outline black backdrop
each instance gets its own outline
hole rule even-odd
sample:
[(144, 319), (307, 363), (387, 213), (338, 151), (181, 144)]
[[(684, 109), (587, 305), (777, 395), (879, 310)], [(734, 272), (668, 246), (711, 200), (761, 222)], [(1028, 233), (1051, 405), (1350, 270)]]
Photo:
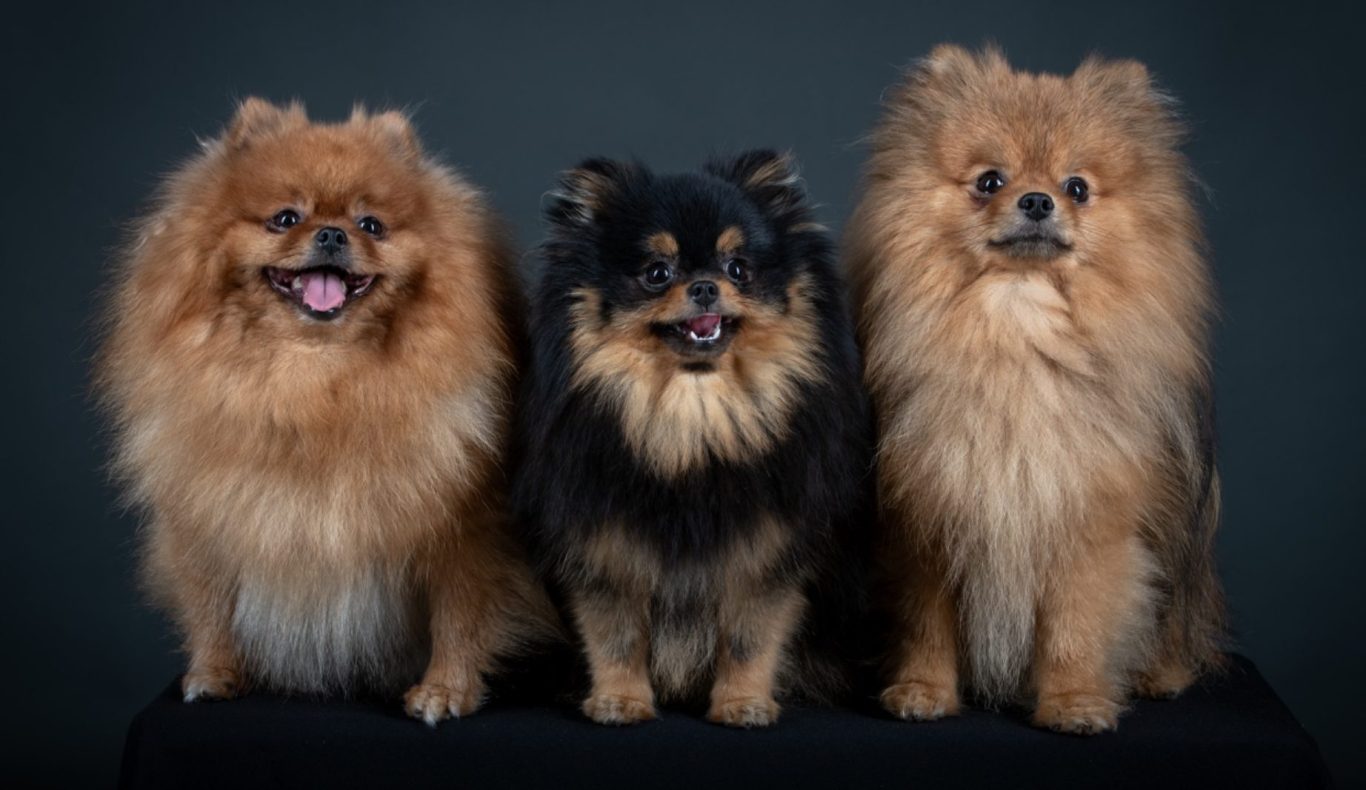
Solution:
[(837, 227), (849, 213), (863, 154), (857, 142), (877, 116), (879, 94), (904, 64), (938, 42), (1000, 42), (1018, 66), (1068, 72), (1088, 51), (1143, 59), (1183, 101), (1194, 135), (1188, 152), (1211, 194), (1205, 206), (1224, 308), (1216, 362), (1227, 510), (1219, 553), (1241, 642), (1316, 736), (1343, 784), (1366, 782), (1358, 711), (1366, 652), (1360, 576), (1366, 411), (1363, 407), (1363, 167), (1352, 146), (1362, 136), (1362, 67), (1351, 51), (1362, 19), (1345, 4), (1031, 3), (686, 2), (649, 8), (641, 4), (509, 3), (440, 8), (340, 1), (306, 7), (304, 3), (8, 7), (0, 24), (5, 64), (0, 229), (4, 345), (3, 562), (6, 757), (0, 769), (51, 784), (112, 781), (125, 722), (180, 666), (165, 623), (140, 605), (132, 581), (133, 521), (119, 512), (99, 468), (106, 447), (85, 393), (92, 324), (110, 251), (160, 175), (220, 128), (238, 96), (302, 97), (316, 117), (343, 118), (353, 101), (413, 108), (426, 141), (489, 190), (527, 248), (539, 238), (538, 203), (558, 172), (586, 154), (638, 155), (663, 168), (690, 168), (708, 153), (765, 144), (796, 151), (823, 219)]

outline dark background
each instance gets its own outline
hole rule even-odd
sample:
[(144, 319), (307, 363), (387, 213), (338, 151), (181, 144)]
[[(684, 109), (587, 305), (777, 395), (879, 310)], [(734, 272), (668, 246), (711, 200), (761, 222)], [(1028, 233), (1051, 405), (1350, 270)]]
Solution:
[(10, 7), (0, 25), (5, 63), (0, 229), (3, 268), (4, 438), (5, 745), (14, 749), (0, 770), (46, 784), (112, 784), (125, 723), (181, 666), (165, 622), (141, 605), (133, 581), (134, 521), (120, 511), (100, 469), (106, 446), (85, 391), (93, 323), (112, 250), (161, 175), (219, 130), (240, 96), (301, 97), (316, 118), (342, 119), (354, 101), (412, 108), (425, 141), (489, 191), (527, 248), (540, 238), (539, 203), (557, 174), (587, 154), (637, 155), (666, 170), (694, 167), (707, 153), (763, 145), (795, 150), (822, 219), (837, 228), (850, 211), (863, 154), (857, 142), (879, 115), (879, 94), (905, 64), (937, 43), (998, 41), (1018, 67), (1067, 72), (1089, 52), (1143, 59), (1182, 101), (1194, 135), (1187, 151), (1210, 193), (1204, 207), (1224, 309), (1216, 363), (1226, 507), (1219, 552), (1239, 640), (1315, 736), (1344, 786), (1366, 782), (1358, 707), (1363, 700), (1363, 462), (1366, 434), (1362, 359), (1366, 265), (1362, 251), (1362, 68), (1353, 51), (1361, 15), (1340, 5), (1141, 3), (788, 2), (692, 2), (663, 6), (551, 3), (464, 9), (349, 2), (243, 5)]

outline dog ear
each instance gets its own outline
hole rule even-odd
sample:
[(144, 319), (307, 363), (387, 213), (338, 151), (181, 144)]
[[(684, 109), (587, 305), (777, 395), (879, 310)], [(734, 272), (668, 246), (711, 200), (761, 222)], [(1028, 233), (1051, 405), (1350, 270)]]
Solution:
[[(979, 67), (979, 56), (962, 46), (955, 44), (939, 44), (932, 49), (930, 53), (919, 62), (918, 67), (934, 78), (952, 78), (956, 76), (977, 71)], [(992, 54), (1000, 56), (999, 50), (992, 49)]]
[(308, 120), (303, 105), (296, 100), (283, 107), (261, 98), (253, 96), (241, 101), (233, 118), (229, 123), (224, 138), (228, 147), (234, 149), (246, 147), (254, 139), (288, 129), (307, 124)]
[(1154, 91), (1153, 81), (1147, 67), (1139, 61), (1131, 59), (1108, 60), (1097, 55), (1091, 55), (1082, 62), (1071, 77), (1073, 81), (1102, 93), (1112, 95), (1145, 96)]
[(939, 44), (928, 55), (914, 64), (906, 73), (910, 87), (955, 94), (967, 86), (974, 84), (985, 75), (990, 73), (1009, 74), (1010, 67), (1001, 49), (994, 44), (986, 44), (980, 52), (974, 52), (955, 44)]
[(704, 165), (703, 171), (737, 185), (767, 212), (774, 217), (788, 217), (801, 209), (806, 195), (793, 155), (766, 149), (756, 149), (729, 159), (713, 159)]
[(422, 153), (421, 143), (412, 125), (411, 118), (405, 113), (394, 109), (374, 114), (369, 113), (363, 105), (357, 104), (353, 108), (350, 123), (368, 127), (375, 136), (390, 145), (397, 154), (404, 157), (420, 157)]
[(1176, 99), (1159, 87), (1146, 66), (1138, 61), (1130, 59), (1108, 60), (1093, 54), (1081, 63), (1069, 80), (1093, 100), (1107, 104), (1116, 116), (1141, 129), (1142, 138), (1157, 141), (1166, 146), (1178, 146), (1185, 133)]
[(638, 165), (601, 158), (590, 158), (582, 162), (576, 167), (562, 174), (557, 188), (550, 193), (551, 201), (545, 209), (546, 218), (558, 226), (572, 228), (590, 226), (600, 217), (614, 194), (630, 179), (639, 173), (641, 169)]

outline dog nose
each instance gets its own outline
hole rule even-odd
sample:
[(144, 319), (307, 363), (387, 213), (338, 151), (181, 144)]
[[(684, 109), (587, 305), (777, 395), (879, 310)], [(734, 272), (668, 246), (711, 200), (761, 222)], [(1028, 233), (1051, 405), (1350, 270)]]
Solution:
[(703, 280), (692, 283), (689, 287), (688, 294), (690, 299), (695, 303), (705, 308), (716, 302), (719, 297), (719, 289), (715, 282), (708, 280)]
[(315, 243), (320, 250), (330, 253), (338, 252), (347, 245), (348, 241), (344, 230), (334, 227), (326, 227), (316, 232)]
[(1047, 194), (1034, 192), (1023, 195), (1018, 202), (1018, 206), (1029, 219), (1035, 221), (1040, 221), (1046, 218), (1052, 213), (1054, 206), (1052, 199)]

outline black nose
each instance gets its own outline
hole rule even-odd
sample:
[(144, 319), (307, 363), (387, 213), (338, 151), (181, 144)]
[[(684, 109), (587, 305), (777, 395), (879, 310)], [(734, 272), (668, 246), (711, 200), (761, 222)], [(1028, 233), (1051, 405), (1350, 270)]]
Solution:
[(719, 297), (719, 289), (715, 282), (708, 280), (703, 280), (692, 283), (689, 287), (688, 294), (690, 299), (697, 304), (703, 307), (707, 307), (716, 302)]
[(348, 241), (344, 230), (334, 227), (325, 227), (317, 232), (315, 239), (316, 246), (324, 252), (333, 253), (338, 252), (347, 245)]
[(1023, 195), (1018, 202), (1018, 206), (1027, 217), (1034, 221), (1040, 221), (1048, 217), (1054, 209), (1054, 203), (1047, 194), (1034, 192)]

